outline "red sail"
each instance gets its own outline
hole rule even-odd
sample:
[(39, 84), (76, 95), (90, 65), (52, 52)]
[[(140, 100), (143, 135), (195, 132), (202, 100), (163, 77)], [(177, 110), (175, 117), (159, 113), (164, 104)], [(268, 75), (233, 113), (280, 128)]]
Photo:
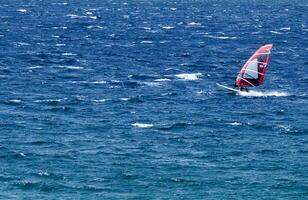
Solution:
[(261, 46), (249, 59), (242, 68), (239, 73), (237, 77), (235, 82), (235, 86), (240, 87), (249, 87), (247, 86), (254, 87), (260, 85), (263, 83), (264, 75), (265, 75), (267, 66), (269, 62), (269, 58), (270, 52), (272, 48), (272, 44), (266, 44), (268, 45)]

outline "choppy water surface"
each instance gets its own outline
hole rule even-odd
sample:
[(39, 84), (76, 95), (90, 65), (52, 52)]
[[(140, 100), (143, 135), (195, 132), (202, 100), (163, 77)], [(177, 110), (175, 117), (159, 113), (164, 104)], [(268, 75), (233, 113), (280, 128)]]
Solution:
[[(187, 1), (141, 1), (100, 0), (86, 1), (28, 1), (6, 0), (0, 4), (0, 75), (1, 81), (0, 104), (0, 199), (196, 199), (303, 199), (308, 197), (308, 124), (307, 59), (308, 1), (210, 1), (193, 0)], [(238, 71), (248, 57), (263, 43), (272, 43), (274, 47), (264, 85), (249, 94), (231, 95), (216, 86), (216, 82), (232, 85)]]

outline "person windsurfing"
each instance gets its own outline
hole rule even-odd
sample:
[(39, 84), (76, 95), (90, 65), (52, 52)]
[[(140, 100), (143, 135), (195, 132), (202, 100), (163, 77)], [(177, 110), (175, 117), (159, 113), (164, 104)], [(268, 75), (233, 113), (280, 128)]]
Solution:
[[(244, 91), (249, 92), (248, 88), (246, 87), (240, 87), (239, 89), (240, 91)], [(236, 82), (233, 87), (235, 88), (239, 87), (236, 85)]]
[(249, 58), (241, 69), (237, 76), (234, 84), (234, 88), (222, 85), (223, 84), (215, 83), (219, 86), (223, 88), (231, 91), (234, 92), (244, 91), (249, 92), (247, 87), (253, 87), (260, 86), (263, 82), (266, 71), (269, 61), (269, 57), (271, 52), (272, 46), (272, 44), (267, 44), (263, 45)]
[(263, 82), (264, 77), (266, 70), (266, 68), (269, 62), (269, 58), (270, 52), (272, 48), (272, 44), (267, 44), (260, 47), (248, 60), (241, 69), (235, 81), (234, 86), (235, 88), (239, 88), (240, 91), (244, 91), (248, 92), (247, 86), (248, 87), (255, 87), (261, 85)]
[(240, 91), (244, 91), (249, 92), (248, 88), (246, 87), (240, 87)]

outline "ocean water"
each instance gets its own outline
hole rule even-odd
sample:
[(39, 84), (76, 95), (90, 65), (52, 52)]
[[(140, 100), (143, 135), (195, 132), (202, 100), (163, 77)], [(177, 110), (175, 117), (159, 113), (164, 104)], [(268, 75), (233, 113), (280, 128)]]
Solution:
[[(169, 1), (159, 0), (66, 0), (38, 1), (3, 0), (0, 6), (0, 199), (308, 199), (308, 60), (308, 2), (304, 0), (291, 1), (257, 0), (248, 1), (176, 0)], [(246, 94), (233, 95), (217, 87), (216, 83), (233, 85), (237, 72), (253, 52), (264, 43), (274, 44), (264, 85)]]

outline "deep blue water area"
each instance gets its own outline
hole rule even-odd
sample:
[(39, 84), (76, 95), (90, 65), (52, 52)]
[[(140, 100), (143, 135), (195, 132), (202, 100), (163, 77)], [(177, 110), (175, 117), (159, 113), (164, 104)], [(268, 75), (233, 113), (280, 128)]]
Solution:
[[(308, 1), (240, 0), (229, 1), (195, 0), (51, 0), (2, 0), (0, 7), (0, 199), (244, 199), (303, 199), (308, 198), (308, 51)], [(217, 87), (216, 82), (232, 86), (238, 72), (247, 59), (264, 43), (273, 44), (270, 61), (263, 85), (254, 89), (248, 94), (236, 95)]]

